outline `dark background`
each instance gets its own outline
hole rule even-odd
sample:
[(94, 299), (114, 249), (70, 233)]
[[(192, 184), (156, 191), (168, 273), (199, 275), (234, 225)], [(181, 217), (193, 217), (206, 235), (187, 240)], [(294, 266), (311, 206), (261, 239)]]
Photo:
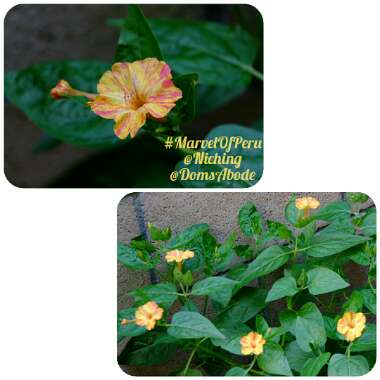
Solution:
[[(55, 60), (67, 60), (96, 59), (107, 62), (112, 62), (119, 34), (118, 30), (106, 25), (107, 19), (125, 17), (127, 13), (127, 5), (18, 5), (10, 10), (5, 19), (5, 70), (20, 70), (32, 64)], [(62, 144), (49, 151), (34, 154), (33, 150), (45, 133), (28, 120), (24, 114), (6, 100), (5, 105), (5, 169), (5, 174), (12, 184), (22, 187), (151, 187), (149, 179), (130, 184), (127, 179), (106, 176), (108, 166), (117, 160), (131, 161), (131, 157), (125, 157), (125, 150), (106, 153)], [(262, 20), (257, 10), (251, 6), (237, 5), (141, 5), (145, 16), (154, 18), (163, 17), (219, 21), (229, 24), (239, 23), (255, 36), (262, 36)], [(262, 82), (253, 79), (251, 86), (244, 94), (225, 106), (195, 120), (192, 124), (182, 127), (188, 136), (204, 137), (211, 129), (220, 124), (231, 122), (247, 125), (251, 125), (262, 118)], [(158, 156), (158, 160), (162, 159), (162, 165), (170, 169), (170, 163), (164, 162), (166, 158)], [(262, 57), (254, 65), (262, 71)], [(143, 158), (133, 156), (133, 160), (142, 162)], [(166, 187), (167, 183), (157, 183), (157, 186)], [(143, 168), (149, 177), (149, 167)], [(168, 158), (175, 161), (175, 157)]]

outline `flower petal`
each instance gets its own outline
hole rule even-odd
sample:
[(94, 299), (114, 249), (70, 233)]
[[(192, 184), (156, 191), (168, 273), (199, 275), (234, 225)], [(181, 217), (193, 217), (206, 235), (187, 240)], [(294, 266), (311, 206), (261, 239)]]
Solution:
[(145, 110), (154, 118), (159, 119), (164, 117), (169, 113), (171, 109), (175, 107), (174, 103), (163, 104), (155, 103), (148, 103), (144, 105)]
[(125, 139), (130, 133), (131, 138), (135, 137), (139, 130), (145, 123), (146, 119), (146, 115), (144, 111), (139, 110), (137, 111), (127, 112), (118, 119), (117, 120), (114, 129), (115, 134), (121, 139)]
[(89, 102), (89, 104), (93, 112), (102, 117), (108, 119), (116, 119), (123, 115), (126, 111), (126, 107), (121, 103), (115, 101), (115, 99), (104, 96), (98, 95), (94, 100)]

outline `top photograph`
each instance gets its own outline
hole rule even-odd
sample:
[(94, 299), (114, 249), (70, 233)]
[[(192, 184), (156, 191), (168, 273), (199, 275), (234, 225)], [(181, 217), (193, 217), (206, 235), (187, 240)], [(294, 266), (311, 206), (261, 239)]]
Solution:
[(255, 185), (263, 175), (263, 20), (259, 10), (249, 5), (217, 4), (91, 5), (77, 4), (55, 5), (32, 4), (15, 6), (7, 14), (5, 20), (5, 37), (4, 172), (9, 182), (16, 187), (29, 188), (247, 188)]

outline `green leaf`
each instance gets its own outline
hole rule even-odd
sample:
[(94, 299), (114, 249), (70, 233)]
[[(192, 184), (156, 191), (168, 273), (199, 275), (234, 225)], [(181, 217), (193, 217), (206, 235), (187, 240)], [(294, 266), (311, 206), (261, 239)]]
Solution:
[(369, 198), (366, 194), (358, 192), (349, 192), (345, 194), (348, 200), (354, 203), (362, 203), (366, 202)]
[(181, 125), (185, 123), (191, 122), (195, 116), (196, 104), (196, 86), (198, 82), (198, 75), (193, 73), (191, 74), (187, 74), (175, 77), (173, 80), (176, 86), (181, 89), (183, 95), (181, 99), (176, 102), (176, 106), (169, 114), (168, 118), (170, 119), (171, 125), (176, 126)]
[(131, 339), (118, 357), (118, 363), (124, 365), (145, 365), (149, 362), (149, 365), (158, 365), (166, 362), (174, 355), (178, 348), (180, 340), (162, 333), (154, 333), (144, 337), (146, 339)]
[(167, 251), (175, 249), (191, 249), (192, 246), (201, 241), (204, 233), (208, 231), (209, 225), (204, 223), (202, 224), (196, 224), (191, 226), (187, 228), (170, 239), (167, 243), (163, 249)]
[(151, 239), (155, 241), (166, 241), (170, 239), (171, 235), (171, 230), (169, 227), (167, 228), (160, 229), (155, 226), (151, 223), (148, 223), (148, 229), (150, 236)]
[(364, 305), (371, 313), (376, 314), (376, 296), (373, 291), (372, 289), (361, 289), (360, 292), (363, 298)]
[(354, 262), (359, 265), (365, 266), (369, 266), (371, 262), (371, 260), (370, 256), (363, 246), (364, 245), (361, 245), (354, 247), (348, 251), (348, 252), (344, 255), (349, 257), (348, 258)]
[(228, 304), (232, 296), (232, 291), (237, 282), (228, 278), (224, 277), (210, 277), (202, 280), (194, 284), (191, 294), (197, 296), (208, 296), (212, 299), (220, 303), (224, 306)]
[(145, 302), (153, 301), (160, 305), (166, 310), (170, 308), (177, 298), (177, 290), (175, 286), (171, 283), (163, 282), (158, 284), (150, 285), (137, 289), (129, 293), (134, 299), (136, 304), (141, 305), (147, 303)]
[(50, 90), (63, 78), (69, 82), (74, 88), (89, 92), (96, 92), (96, 86), (101, 76), (110, 66), (105, 63), (94, 61), (63, 61), (59, 62), (33, 65), (17, 72), (7, 72), (5, 80), (5, 94), (9, 100), (23, 111), (32, 122), (45, 131), (51, 136), (70, 144), (90, 148), (109, 148), (118, 146), (124, 143), (115, 136), (113, 129), (114, 122), (100, 117), (93, 113), (87, 105), (87, 101), (83, 98), (72, 98), (53, 100), (50, 95)]
[(314, 353), (310, 351), (308, 352), (305, 351), (300, 348), (296, 341), (293, 341), (286, 345), (285, 352), (288, 362), (291, 368), (296, 371), (300, 373), (301, 373), (302, 370), (307, 360), (315, 358), (315, 357)]
[(296, 281), (293, 277), (288, 276), (290, 277), (285, 277), (281, 278), (275, 282), (272, 286), (271, 290), (270, 290), (266, 299), (266, 302), (270, 302), (288, 296), (292, 296), (299, 292)]
[(351, 352), (356, 352), (369, 351), (376, 350), (376, 325), (374, 324), (367, 323), (367, 324), (363, 333), (362, 336), (355, 340), (352, 344), (351, 348)]
[(146, 271), (154, 267), (152, 260), (146, 252), (147, 251), (138, 250), (120, 242), (118, 244), (118, 259), (122, 264), (130, 269), (135, 270), (139, 270)]
[(262, 354), (258, 356), (258, 366), (264, 371), (270, 374), (276, 375), (293, 376), (288, 362), (283, 350), (279, 344), (273, 342), (269, 342), (264, 345), (264, 350)]
[(132, 337), (141, 335), (148, 331), (145, 329), (147, 328), (139, 326), (132, 322), (122, 326), (121, 321), (124, 319), (131, 321), (135, 319), (135, 312), (137, 308), (133, 307), (133, 308), (124, 309), (118, 312), (117, 319), (118, 342), (120, 341), (125, 337)]
[(256, 331), (263, 335), (266, 340), (268, 341), (272, 341), (276, 343), (278, 343), (280, 339), (281, 335), (285, 334), (287, 332), (286, 331), (282, 326), (278, 327), (269, 327), (269, 326), (264, 317), (260, 315), (256, 315)]
[(326, 334), (329, 339), (338, 340), (343, 340), (345, 339), (341, 334), (337, 332), (337, 324), (339, 317), (338, 315), (334, 318), (332, 318), (327, 316), (323, 316), (325, 329), (326, 330)]
[(332, 222), (338, 219), (344, 219), (349, 217), (351, 213), (351, 209), (349, 203), (345, 201), (335, 201), (328, 204), (315, 212), (312, 217), (313, 220), (321, 220), (329, 222)]
[(266, 291), (262, 289), (256, 289), (245, 287), (235, 294), (230, 303), (228, 307), (222, 310), (217, 317), (216, 321), (217, 325), (222, 324), (225, 326), (237, 326), (248, 321), (261, 311), (265, 306)]
[(342, 232), (350, 234), (354, 234), (355, 232), (355, 228), (352, 223), (352, 222), (348, 215), (347, 217), (343, 218), (343, 217), (336, 219), (331, 223), (322, 229), (326, 234), (327, 232), (332, 233)]
[(371, 236), (376, 235), (376, 210), (374, 209), (370, 209), (367, 213), (363, 220), (363, 221), (360, 227), (363, 234), (367, 236)]
[(159, 43), (164, 56), (175, 72), (181, 74), (188, 72), (198, 72), (201, 84), (220, 86), (236, 86), (240, 84), (249, 85), (253, 71), (251, 65), (257, 53), (257, 47), (250, 34), (239, 28), (232, 28), (221, 23), (184, 20), (164, 19), (148, 21)]
[(333, 255), (341, 252), (354, 246), (363, 243), (369, 239), (366, 237), (344, 233), (325, 232), (323, 231), (314, 236), (310, 241), (310, 244), (306, 252), (309, 256), (316, 257), (324, 257)]
[(131, 240), (129, 246), (137, 250), (142, 251), (148, 255), (154, 252), (155, 252), (156, 248), (154, 245), (147, 240), (145, 238), (143, 235), (139, 235)]
[(283, 310), (279, 316), (282, 326), (296, 337), (297, 343), (301, 349), (308, 352), (311, 351), (311, 345), (318, 347), (322, 347), (326, 342), (326, 333), (324, 325), (324, 321), (322, 315), (317, 307), (314, 303), (309, 302), (302, 306), (298, 311), (292, 310)]
[(249, 260), (247, 259), (252, 259), (254, 255), (254, 252), (252, 247), (248, 245), (238, 245), (234, 247), (234, 248), (236, 255), (244, 259)]
[(252, 331), (251, 328), (244, 324), (240, 324), (233, 327), (229, 326), (225, 326), (217, 323), (216, 325), (220, 332), (224, 335), (225, 339), (218, 339), (214, 338), (211, 340), (212, 344), (225, 350), (233, 354), (237, 355), (241, 355), (241, 348), (240, 339), (247, 334)]
[(235, 250), (234, 252), (234, 247), (236, 239), (236, 232), (231, 232), (224, 243), (216, 247), (212, 255), (208, 257), (208, 263), (214, 272), (223, 271), (228, 267), (232, 260), (234, 256)]
[(342, 289), (351, 285), (342, 279), (343, 278), (335, 272), (327, 268), (322, 267), (318, 267), (308, 271), (307, 274), (308, 282), (307, 286), (310, 293), (316, 295), (327, 293)]
[(312, 222), (308, 224), (302, 229), (302, 232), (299, 238), (300, 246), (308, 246), (310, 242), (310, 241), (315, 234), (316, 232), (316, 222)]
[(233, 367), (226, 372), (224, 376), (247, 376), (247, 370), (239, 367)]
[(158, 43), (150, 27), (139, 6), (135, 5), (128, 5), (128, 17), (121, 21), (122, 27), (115, 56), (115, 62), (131, 62), (151, 57), (155, 57), (161, 61), (163, 58)]
[(183, 306), (181, 307), (180, 311), (184, 311), (199, 312), (199, 310), (197, 306), (191, 299), (187, 299)]
[(363, 307), (364, 299), (362, 295), (359, 290), (354, 290), (351, 294), (350, 296), (345, 303), (344, 303), (342, 308), (344, 312), (349, 311), (355, 312), (359, 312), (361, 311)]
[(285, 208), (285, 217), (289, 223), (290, 223), (295, 226), (300, 226), (299, 223), (303, 215), (302, 211), (296, 208), (295, 203), (296, 196), (294, 195), (293, 195), (288, 203)]
[(253, 280), (268, 274), (274, 271), (282, 266), (290, 259), (291, 255), (289, 252), (285, 251), (279, 246), (271, 246), (262, 251), (253, 262), (249, 264), (246, 270), (242, 273), (240, 277), (241, 285), (245, 285), (250, 283)]
[(361, 376), (369, 372), (369, 366), (367, 361), (364, 356), (351, 356), (349, 357), (343, 354), (334, 354), (331, 358), (329, 362), (328, 369), (328, 376)]
[[(256, 183), (262, 175), (263, 165), (262, 130), (256, 130), (244, 127), (237, 124), (225, 124), (212, 129), (210, 133), (204, 139), (208, 141), (222, 141), (222, 148), (220, 145), (202, 148), (193, 153), (193, 157), (192, 162), (186, 166), (182, 160), (175, 166), (182, 186), (192, 188), (241, 188), (249, 187)], [(223, 143), (233, 138), (254, 141), (250, 148), (243, 149), (241, 145), (236, 145), (234, 143), (228, 153), (230, 159), (222, 160), (229, 146), (225, 147)], [(213, 164), (204, 163), (206, 157), (220, 157), (220, 160)], [(181, 138), (179, 147), (192, 148), (185, 144), (185, 138)]]
[(318, 357), (314, 358), (309, 358), (305, 363), (301, 371), (300, 375), (303, 376), (317, 376), (321, 370), (328, 362), (330, 358), (331, 354), (331, 353), (327, 352), (319, 355)]
[(291, 231), (289, 230), (287, 226), (279, 222), (270, 220), (267, 220), (267, 226), (268, 230), (266, 236), (267, 239), (276, 239), (287, 240), (291, 239), (293, 235)]
[(174, 314), (171, 322), (169, 327), (167, 331), (168, 334), (177, 338), (186, 339), (192, 339), (208, 337), (209, 338), (218, 338), (223, 339), (224, 337), (218, 329), (213, 325), (211, 321), (204, 317), (200, 314), (196, 312), (181, 311)]
[(239, 210), (238, 219), (239, 225), (241, 230), (245, 235), (250, 237), (253, 236), (257, 236), (261, 234), (263, 229), (262, 226), (262, 219), (261, 214), (257, 211), (256, 207), (252, 202), (248, 202)]

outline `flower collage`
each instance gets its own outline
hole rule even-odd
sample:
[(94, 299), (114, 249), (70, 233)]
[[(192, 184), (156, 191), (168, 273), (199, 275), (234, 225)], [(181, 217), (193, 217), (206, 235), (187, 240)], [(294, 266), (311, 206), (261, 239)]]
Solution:
[[(367, 117), (368, 106), (361, 108), (365, 94), (350, 89), (358, 83), (376, 87), (361, 67), (358, 82), (351, 68), (358, 57), (368, 65), (376, 61), (364, 55), (370, 42), (347, 37), (346, 30), (362, 33), (355, 20), (347, 19), (348, 0), (336, 11), (332, 1), (322, 15), (320, 2), (312, 8), (299, 0), (297, 11), (285, 18), (286, 8), (292, 9), (292, 1), (258, 0), (244, 4), (236, 2), (175, 4), (154, 2), (102, 4), (19, 4), (7, 10), (4, 20), (4, 188), (14, 200), (12, 213), (3, 212), (9, 232), (5, 234), (8, 260), (0, 279), (12, 274), (13, 292), (19, 296), (16, 303), (4, 294), (13, 316), (0, 323), (15, 341), (33, 345), (20, 360), (20, 347), (16, 348), (21, 377), (51, 378), (51, 364), (59, 380), (73, 377), (106, 378), (187, 376), (200, 377), (333, 377), (376, 376), (377, 334), (377, 232), (376, 191), (368, 180), (377, 177), (363, 154), (376, 139), (361, 133), (365, 123), (354, 116), (358, 110)], [(344, 115), (359, 127), (353, 132), (347, 126), (335, 132)], [(349, 59), (338, 67), (337, 58), (349, 44)], [(111, 361), (118, 374), (101, 370)], [(287, 24), (273, 33), (273, 25), (281, 21)], [(338, 184), (355, 191), (336, 192)], [(334, 81), (325, 81), (326, 72), (333, 72)], [(264, 67), (266, 78), (264, 135)], [(89, 375), (82, 373), (82, 363), (88, 365)], [(319, 16), (318, 29), (310, 20)], [(15, 255), (8, 254), (11, 246), (18, 250)], [(342, 102), (347, 92), (352, 103)], [(357, 146), (349, 144), (354, 133)], [(12, 289), (7, 280), (2, 289)], [(339, 21), (329, 22), (339, 13)]]

